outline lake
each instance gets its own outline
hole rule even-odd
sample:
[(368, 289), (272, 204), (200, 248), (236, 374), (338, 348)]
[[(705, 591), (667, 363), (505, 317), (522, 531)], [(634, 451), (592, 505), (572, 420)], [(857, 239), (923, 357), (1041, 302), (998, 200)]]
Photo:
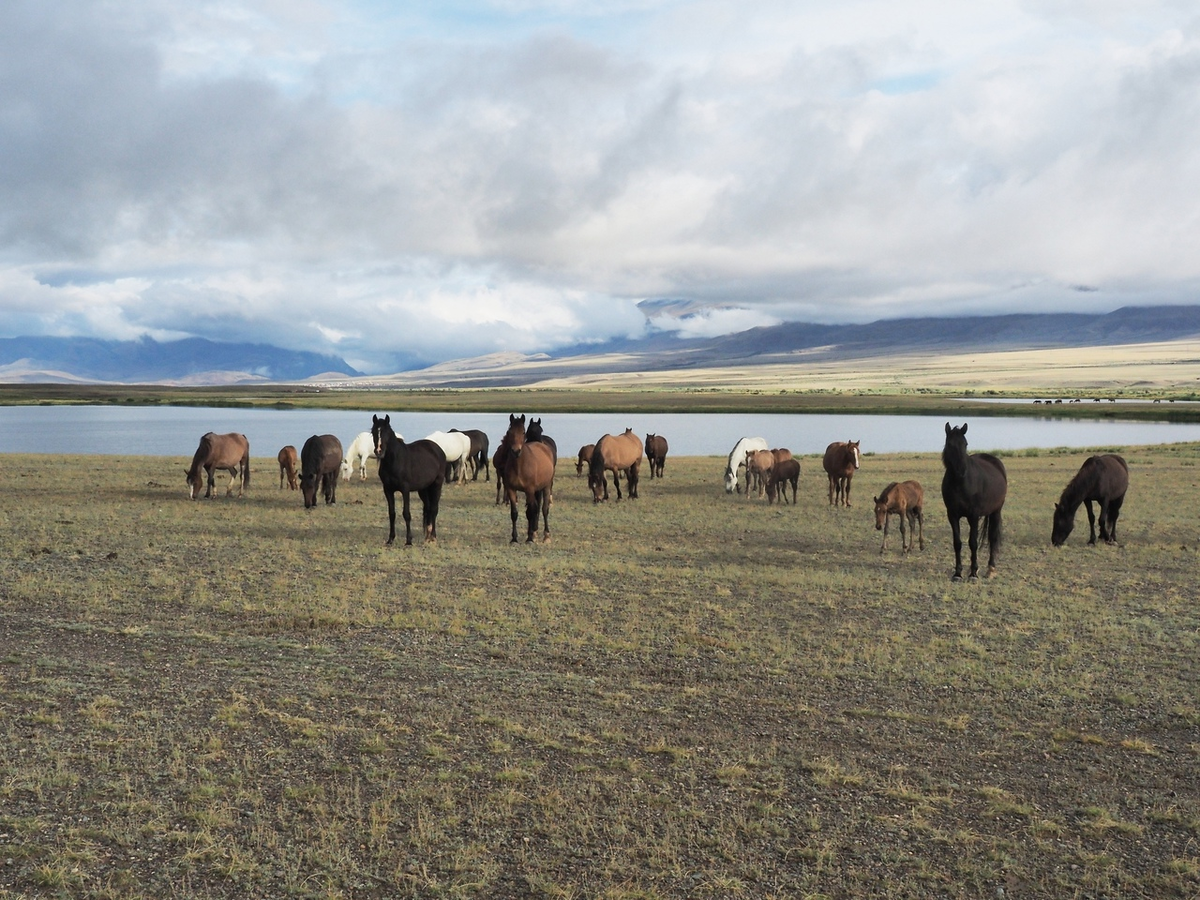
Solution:
[[(371, 429), (371, 412), (331, 410), (290, 410), (170, 407), (73, 406), (0, 406), (0, 453), (63, 453), (192, 456), (201, 435), (208, 431), (245, 433), (255, 457), (272, 457), (287, 443), (300, 448), (310, 434), (333, 433), (346, 445), (360, 432)], [(581, 445), (594, 442), (606, 432), (618, 433), (631, 426), (643, 438), (648, 431), (666, 435), (673, 455), (727, 455), (741, 435), (762, 436), (774, 447), (787, 447), (797, 454), (821, 453), (834, 440), (860, 440), (863, 453), (939, 452), (943, 445), (945, 417), (929, 416), (767, 414), (551, 414), (542, 417), (547, 433), (555, 439), (563, 457), (573, 457)], [(1056, 447), (1103, 447), (1200, 441), (1200, 424), (1139, 422), (1058, 420), (1028, 417), (968, 417), (970, 449), (1003, 451)], [(390, 412), (395, 430), (411, 441), (437, 430), (480, 428), (490, 436), (493, 448), (507, 427), (507, 414), (418, 412), (404, 413)]]

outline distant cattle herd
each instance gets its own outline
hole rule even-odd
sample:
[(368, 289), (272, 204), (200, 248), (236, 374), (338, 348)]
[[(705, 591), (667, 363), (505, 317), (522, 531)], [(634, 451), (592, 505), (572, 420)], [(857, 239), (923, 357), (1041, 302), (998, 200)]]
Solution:
[[(438, 431), (410, 443), (392, 429), (390, 416), (372, 416), (372, 428), (357, 435), (344, 453), (341, 441), (333, 434), (311, 435), (299, 451), (291, 444), (278, 451), (279, 489), (299, 490), (309, 511), (317, 506), (319, 494), (327, 505), (335, 504), (338, 480), (367, 479), (368, 460), (375, 458), (388, 507), (390, 544), (395, 540), (395, 493), (401, 493), (407, 545), (412, 543), (409, 495), (415, 492), (421, 500), (425, 541), (436, 541), (436, 520), (444, 485), (497, 477), (496, 503), (510, 507), (511, 542), (517, 542), (518, 494), (525, 494), (527, 543), (534, 541), (540, 523), (543, 542), (550, 539), (549, 521), (558, 456), (557, 444), (543, 431), (542, 420), (510, 415), (508, 428), (489, 458), (489, 437), (479, 429)], [(963, 572), (961, 520), (968, 521), (969, 578), (977, 578), (979, 545), (986, 539), (989, 552), (987, 575), (995, 574), (1002, 533), (1002, 512), (1007, 493), (1007, 474), (1002, 461), (989, 453), (967, 453), (967, 424), (955, 428), (946, 422), (941, 493), (951, 527), (955, 562), (953, 578), (959, 581)], [(669, 443), (662, 434), (648, 434), (644, 440), (627, 428), (621, 434), (607, 434), (579, 448), (575, 465), (577, 475), (585, 474), (594, 504), (610, 500), (608, 478), (611, 472), (617, 500), (639, 498), (639, 474), (645, 458), (650, 479), (663, 478)], [(1128, 485), (1128, 465), (1119, 455), (1109, 454), (1088, 458), (1054, 505), (1052, 544), (1061, 546), (1071, 532), (1079, 505), (1086, 505), (1091, 530), (1089, 544), (1098, 540), (1093, 502), (1099, 507), (1099, 540), (1115, 545), (1117, 521)], [(788, 448), (771, 448), (763, 437), (739, 437), (725, 462), (725, 492), (787, 503), (796, 504), (801, 465)], [(250, 484), (249, 442), (243, 434), (203, 434), (186, 476), (190, 499), (215, 497), (214, 472), (230, 472), (226, 497), (237, 487), (240, 498)], [(902, 552), (924, 547), (924, 489), (918, 481), (889, 482), (873, 500), (876, 529), (884, 532), (880, 553), (885, 552), (891, 516), (899, 517)], [(828, 480), (829, 506), (850, 508), (852, 481), (862, 462), (859, 441), (837, 441), (829, 444), (821, 461)]]

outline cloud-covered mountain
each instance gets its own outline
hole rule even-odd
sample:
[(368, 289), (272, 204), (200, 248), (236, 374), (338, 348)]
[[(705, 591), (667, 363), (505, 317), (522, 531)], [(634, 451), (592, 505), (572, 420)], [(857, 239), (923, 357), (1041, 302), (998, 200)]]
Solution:
[(302, 380), (329, 373), (360, 374), (339, 357), (284, 349), (266, 344), (222, 343), (196, 338), (161, 343), (147, 337), (136, 341), (115, 341), (76, 337), (21, 337), (0, 339), (0, 382), (39, 382), (62, 381), (179, 384), (207, 384)]

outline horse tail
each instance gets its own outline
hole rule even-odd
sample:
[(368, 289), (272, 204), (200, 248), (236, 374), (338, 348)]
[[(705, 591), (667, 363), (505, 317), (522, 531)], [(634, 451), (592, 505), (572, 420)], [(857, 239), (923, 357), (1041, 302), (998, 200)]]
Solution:
[(246, 442), (246, 448), (242, 457), (241, 463), (242, 471), (242, 488), (249, 488), (250, 484), (250, 453), (248, 441)]

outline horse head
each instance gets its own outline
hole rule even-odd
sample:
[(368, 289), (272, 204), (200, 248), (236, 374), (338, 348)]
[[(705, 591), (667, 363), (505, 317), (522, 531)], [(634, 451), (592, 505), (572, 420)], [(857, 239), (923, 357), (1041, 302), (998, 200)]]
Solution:
[(390, 424), (390, 414), (381, 419), (373, 414), (373, 419), (371, 433), (375, 456), (378, 458), (382, 458), (387, 442), (387, 437), (394, 434)]
[(1051, 539), (1053, 546), (1058, 547), (1063, 545), (1073, 529), (1074, 517), (1061, 503), (1055, 503), (1054, 508), (1053, 523)]
[(858, 469), (860, 465), (860, 441), (847, 441), (847, 448), (853, 453), (853, 468)]
[(967, 453), (967, 442), (966, 438), (967, 426), (966, 422), (961, 428), (953, 427), (946, 421), (945, 428), (946, 438), (942, 454), (943, 464), (952, 471), (961, 472), (966, 465)]
[(193, 500), (197, 499), (204, 482), (201, 467), (185, 470), (186, 481), (189, 491), (189, 499)]

